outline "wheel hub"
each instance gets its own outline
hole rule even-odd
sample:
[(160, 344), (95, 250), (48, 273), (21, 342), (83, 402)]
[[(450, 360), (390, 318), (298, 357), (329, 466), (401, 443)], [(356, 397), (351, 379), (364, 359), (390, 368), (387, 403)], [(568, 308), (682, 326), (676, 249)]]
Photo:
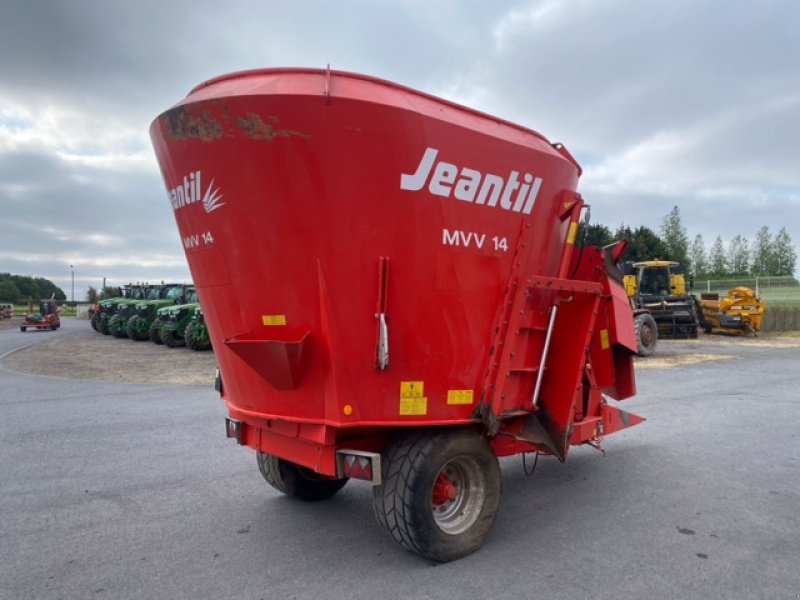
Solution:
[(453, 500), (457, 497), (457, 489), (447, 474), (443, 472), (440, 472), (434, 485), (432, 496), (432, 502), (435, 507), (440, 507)]
[(469, 529), (478, 519), (486, 497), (486, 485), (485, 476), (476, 461), (472, 457), (460, 456), (452, 459), (444, 465), (437, 475), (431, 494), (431, 508), (436, 525), (444, 532), (453, 535), (457, 535)]

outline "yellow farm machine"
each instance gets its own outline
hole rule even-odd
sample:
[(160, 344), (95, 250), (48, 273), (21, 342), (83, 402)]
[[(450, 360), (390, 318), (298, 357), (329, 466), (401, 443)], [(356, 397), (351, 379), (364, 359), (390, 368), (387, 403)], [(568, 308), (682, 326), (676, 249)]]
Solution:
[(738, 287), (731, 290), (722, 299), (718, 293), (702, 293), (700, 301), (691, 293), (680, 263), (666, 260), (639, 261), (623, 263), (624, 285), (634, 311), (635, 329), (639, 356), (648, 356), (654, 353), (658, 339), (675, 339), (696, 338), (701, 327), (705, 333), (722, 332), (738, 335), (756, 335), (760, 331), (765, 308), (764, 302), (749, 287)]
[(658, 338), (667, 339), (696, 338), (702, 319), (701, 307), (695, 296), (687, 293), (686, 278), (679, 263), (665, 260), (651, 260), (638, 262), (628, 262), (623, 265), (624, 282), (625, 288), (634, 310), (635, 328), (639, 355), (646, 356), (654, 353)]
[(703, 329), (707, 334), (716, 330), (737, 335), (756, 335), (761, 329), (762, 321), (765, 310), (765, 303), (759, 298), (753, 290), (747, 287), (738, 287), (729, 291), (727, 295), (721, 299), (718, 293), (701, 293), (701, 302), (703, 319), (702, 323)]

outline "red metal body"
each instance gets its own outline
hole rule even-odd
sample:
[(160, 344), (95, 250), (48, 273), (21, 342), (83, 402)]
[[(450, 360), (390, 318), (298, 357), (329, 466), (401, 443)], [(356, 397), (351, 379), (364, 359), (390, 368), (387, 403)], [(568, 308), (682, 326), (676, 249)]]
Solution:
[[(635, 394), (632, 355), (636, 348), (629, 304), (609, 258), (595, 248), (576, 249), (575, 237), (584, 203), (576, 190), (581, 169), (565, 149), (530, 130), (388, 82), (348, 73), (301, 69), (249, 71), (218, 78), (196, 87), (186, 99), (154, 120), (151, 135), (222, 374), (222, 393), (241, 443), (329, 475), (336, 475), (336, 448), (380, 452), (397, 427), (469, 426), (485, 431), (498, 455), (537, 450), (565, 458), (571, 444), (596, 443), (600, 436), (641, 421), (606, 402), (605, 395), (620, 400)], [(444, 482), (438, 491), (443, 499), (450, 493)]]

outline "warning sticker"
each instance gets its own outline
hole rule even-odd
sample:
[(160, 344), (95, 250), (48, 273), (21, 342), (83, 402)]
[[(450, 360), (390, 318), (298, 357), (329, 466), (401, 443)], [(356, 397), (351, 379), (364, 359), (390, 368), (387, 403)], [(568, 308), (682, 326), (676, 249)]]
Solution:
[(448, 390), (447, 399), (447, 405), (469, 405), (473, 404), (474, 395), (473, 390)]
[(422, 397), (424, 392), (424, 381), (401, 381), (400, 386), (400, 394), (401, 398), (412, 397)]
[(424, 390), (424, 381), (401, 381), (400, 386), (400, 397), (399, 414), (407, 416), (410, 415), (427, 415), (427, 398), (423, 396)]
[(285, 326), (287, 322), (285, 315), (262, 315), (262, 319), (263, 325), (268, 326)]
[(401, 397), (400, 401), (399, 414), (404, 416), (415, 415), (427, 415), (427, 397)]

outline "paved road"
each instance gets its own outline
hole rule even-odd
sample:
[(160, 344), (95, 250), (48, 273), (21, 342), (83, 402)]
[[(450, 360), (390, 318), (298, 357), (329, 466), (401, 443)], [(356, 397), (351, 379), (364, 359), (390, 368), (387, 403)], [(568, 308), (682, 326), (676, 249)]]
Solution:
[(69, 318), (66, 318), (61, 321), (62, 324), (60, 330), (56, 331), (46, 330), (29, 330), (22, 332), (17, 328), (12, 328), (0, 330), (0, 358), (6, 354), (31, 344), (52, 339), (53, 336), (58, 336), (67, 332), (85, 328), (87, 322)]
[[(668, 370), (641, 370), (638, 396), (626, 406), (648, 418), (647, 423), (608, 438), (605, 457), (590, 449), (575, 450), (566, 464), (542, 458), (533, 477), (525, 477), (519, 458), (503, 460), (503, 503), (494, 531), (480, 552), (454, 563), (436, 566), (402, 550), (379, 530), (371, 514), (369, 485), (353, 481), (333, 500), (311, 506), (284, 498), (266, 486), (257, 471), (253, 454), (223, 438), (223, 407), (213, 390), (189, 387), (111, 384), (24, 375), (0, 369), (0, 599), (168, 598), (422, 598), (669, 599), (796, 598), (800, 593), (800, 550), (799, 349), (738, 348), (736, 358)], [(0, 354), (40, 334), (0, 331)], [(698, 344), (697, 349), (711, 353), (731, 350)], [(67, 335), (72, 323), (53, 335)]]

